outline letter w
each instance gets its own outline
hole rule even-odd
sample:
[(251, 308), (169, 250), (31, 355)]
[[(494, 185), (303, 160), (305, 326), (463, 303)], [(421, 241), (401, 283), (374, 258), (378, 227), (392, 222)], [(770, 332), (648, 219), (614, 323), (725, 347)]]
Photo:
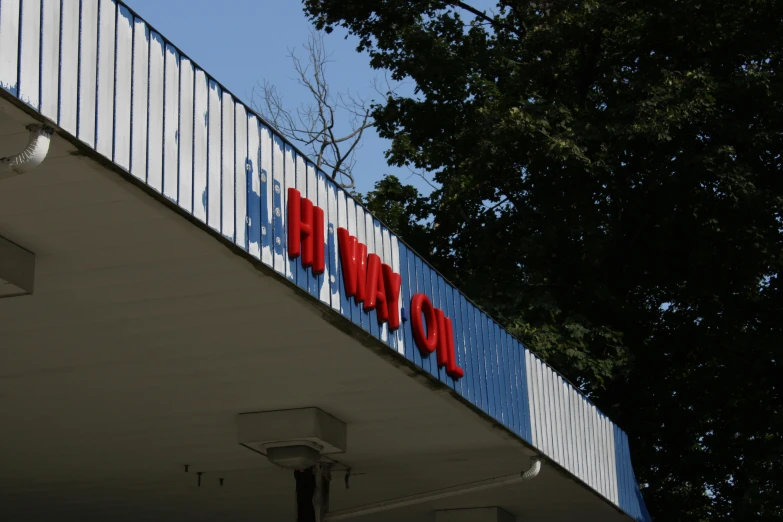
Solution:
[(347, 297), (353, 297), (356, 304), (363, 303), (366, 295), (367, 247), (355, 237), (350, 235), (347, 229), (340, 227), (338, 230), (338, 243), (345, 293)]

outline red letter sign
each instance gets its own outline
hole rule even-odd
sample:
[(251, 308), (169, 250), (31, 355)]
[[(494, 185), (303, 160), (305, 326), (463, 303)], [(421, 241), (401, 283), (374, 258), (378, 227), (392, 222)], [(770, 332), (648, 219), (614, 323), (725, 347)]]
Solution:
[(386, 293), (381, 267), (381, 262), (380, 257), (376, 254), (369, 254), (367, 261), (367, 273), (366, 294), (364, 302), (364, 311), (367, 312), (377, 309), (377, 315), (378, 323), (381, 324), (388, 321), (388, 309)]
[[(428, 297), (424, 294), (419, 293), (414, 295), (411, 302), (411, 321), (414, 339), (423, 357), (427, 356), (434, 351), (437, 345), (438, 337), (438, 331), (435, 310)], [(426, 322), (426, 335), (422, 319), (422, 314), (424, 314)]]
[(363, 303), (363, 308), (365, 312), (376, 310), (379, 324), (388, 322), (390, 331), (397, 330), (400, 326), (399, 299), (401, 287), (401, 276), (393, 271), (389, 265), (381, 263), (380, 257), (376, 254), (367, 254), (367, 246), (361, 243), (344, 228), (339, 227), (337, 233), (344, 285), (344, 290), (347, 297), (353, 297), (356, 304)]
[[(411, 323), (414, 339), (423, 357), (427, 356), (437, 349), (437, 367), (446, 367), (446, 373), (456, 381), (464, 376), (464, 371), (457, 366), (452, 321), (446, 317), (441, 309), (434, 308), (426, 295), (420, 293), (414, 295), (411, 302)], [(423, 314), (426, 324), (426, 336), (422, 318)]]
[(357, 241), (356, 237), (350, 235), (347, 229), (340, 227), (338, 230), (338, 242), (345, 292), (347, 297), (353, 297), (357, 304), (362, 303), (365, 298), (367, 246)]
[(324, 214), (322, 209), (314, 206), (308, 198), (301, 198), (299, 191), (294, 188), (288, 188), (288, 249), (289, 257), (293, 259), (302, 256), (302, 264), (304, 268), (312, 267), (312, 272), (317, 275), (323, 273), (325, 268), (324, 245)]

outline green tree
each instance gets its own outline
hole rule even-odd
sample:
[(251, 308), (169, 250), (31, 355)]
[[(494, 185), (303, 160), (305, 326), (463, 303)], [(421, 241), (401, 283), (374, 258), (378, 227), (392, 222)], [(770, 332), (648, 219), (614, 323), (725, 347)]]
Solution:
[(306, 11), (318, 29), (346, 28), (374, 66), (416, 86), (412, 96), (389, 95), (373, 112), (380, 135), (392, 140), (388, 162), (433, 171), (440, 188), (425, 200), (395, 179), (384, 180), (365, 198), (369, 206), (470, 296), (586, 392), (629, 433), (637, 475), (653, 517), (663, 521), (783, 520), (783, 449), (779, 361), (783, 339), (783, 221), (783, 63), (783, 3), (778, 0), (501, 0), (488, 12), (465, 3), (428, 0), (304, 0)]

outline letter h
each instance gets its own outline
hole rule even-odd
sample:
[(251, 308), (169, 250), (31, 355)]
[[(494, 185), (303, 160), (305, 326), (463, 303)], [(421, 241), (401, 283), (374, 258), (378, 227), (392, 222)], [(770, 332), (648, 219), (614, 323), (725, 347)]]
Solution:
[(325, 268), (324, 215), (323, 210), (315, 205), (307, 198), (301, 198), (300, 192), (294, 188), (288, 188), (288, 253), (290, 258), (302, 257), (302, 267), (307, 268), (312, 268), (312, 273), (316, 275), (323, 273)]

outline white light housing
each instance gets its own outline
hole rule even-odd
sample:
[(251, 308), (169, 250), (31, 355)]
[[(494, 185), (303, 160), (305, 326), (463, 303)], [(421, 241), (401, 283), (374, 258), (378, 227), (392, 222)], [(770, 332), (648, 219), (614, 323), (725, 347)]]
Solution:
[(317, 463), (322, 455), (341, 453), (345, 452), (347, 447), (347, 429), (345, 423), (317, 408), (307, 408), (239, 414), (238, 419), (238, 443), (259, 453), (266, 455), (270, 462), (285, 468), (300, 469), (309, 467)]

